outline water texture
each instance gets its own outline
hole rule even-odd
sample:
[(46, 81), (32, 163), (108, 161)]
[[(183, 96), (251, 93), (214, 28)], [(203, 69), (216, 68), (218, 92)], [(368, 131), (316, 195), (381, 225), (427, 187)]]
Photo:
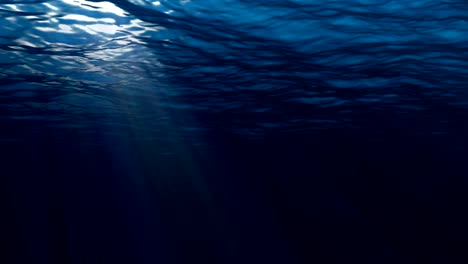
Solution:
[(102, 1), (72, 0), (1, 0), (0, 5), (0, 118), (1, 190), (4, 194), (6, 251), (3, 263), (442, 263), (467, 263), (468, 236), (464, 201), (467, 186), (468, 84), (468, 3), (460, 0), (379, 1), (245, 0), (124, 0)]

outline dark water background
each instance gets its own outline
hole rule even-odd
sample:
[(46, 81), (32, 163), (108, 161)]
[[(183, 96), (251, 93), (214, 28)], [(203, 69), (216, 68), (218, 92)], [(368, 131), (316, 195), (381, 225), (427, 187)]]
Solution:
[(0, 5), (0, 150), (1, 238), (0, 263), (370, 263), (468, 263), (467, 192), (468, 154), (468, 2), (459, 0), (380, 1), (244, 0), (113, 0), (108, 2), (77, 0), (1, 0)]

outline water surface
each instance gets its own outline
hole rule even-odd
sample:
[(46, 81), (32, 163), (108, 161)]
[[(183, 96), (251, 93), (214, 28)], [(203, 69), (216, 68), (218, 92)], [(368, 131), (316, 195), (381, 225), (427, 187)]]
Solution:
[(157, 1), (135, 0), (92, 1), (80, 0), (5, 0), (0, 2), (0, 138), (2, 202), (5, 206), (4, 238), (6, 246), (3, 263), (408, 263), (466, 263), (467, 230), (464, 200), (467, 186), (468, 80), (468, 5), (463, 1), (331, 1), (291, 0), (283, 1), (205, 0)]

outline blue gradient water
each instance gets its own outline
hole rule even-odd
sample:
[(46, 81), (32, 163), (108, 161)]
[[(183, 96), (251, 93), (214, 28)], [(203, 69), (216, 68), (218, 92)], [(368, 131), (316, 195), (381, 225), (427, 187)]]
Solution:
[(91, 1), (81, 0), (4, 0), (0, 4), (0, 153), (4, 246), (4, 263), (467, 263), (468, 234), (466, 209), (468, 126), (468, 3), (460, 0), (432, 1), (328, 1), (294, 0), (281, 1), (209, 0), (154, 1), (138, 0)]

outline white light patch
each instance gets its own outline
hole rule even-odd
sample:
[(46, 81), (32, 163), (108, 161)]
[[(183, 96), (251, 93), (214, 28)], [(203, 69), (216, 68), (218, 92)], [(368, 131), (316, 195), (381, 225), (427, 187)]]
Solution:
[(95, 22), (96, 20), (96, 19), (86, 16), (82, 15), (70, 14), (71, 15), (67, 15), (63, 16), (63, 19), (67, 19), (79, 21), (86, 22)]
[(118, 31), (119, 27), (114, 25), (98, 24), (94, 24), (92, 25), (88, 25), (87, 27), (92, 30), (96, 32), (102, 33), (109, 34), (113, 35)]
[(59, 8), (49, 3), (44, 3), (42, 4), (52, 10), (56, 10), (55, 11), (59, 10)]
[(31, 47), (37, 47), (36, 45), (30, 42), (23, 39), (19, 39), (15, 41), (17, 42), (17, 43), (24, 46)]
[(9, 10), (14, 11), (23, 11), (19, 9), (17, 5), (11, 4), (6, 4), (2, 6), (9, 8)]
[(73, 33), (73, 29), (72, 27), (68, 25), (60, 24), (59, 27), (62, 32), (67, 33)]
[(83, 8), (88, 10), (97, 11), (105, 13), (110, 13), (114, 14), (118, 16), (124, 17), (126, 16), (126, 12), (112, 3), (108, 2), (94, 2), (83, 0), (62, 0), (64, 3), (76, 6), (79, 6)]

